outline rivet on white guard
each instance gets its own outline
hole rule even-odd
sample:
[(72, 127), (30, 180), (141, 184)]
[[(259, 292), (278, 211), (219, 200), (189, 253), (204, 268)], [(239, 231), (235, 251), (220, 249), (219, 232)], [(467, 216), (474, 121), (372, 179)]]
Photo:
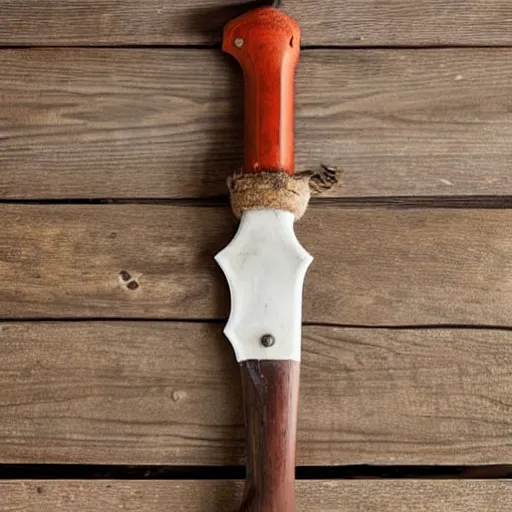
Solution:
[[(314, 258), (299, 244), (294, 232), (294, 215), (286, 211), (265, 209), (248, 211), (243, 214), (238, 231), (230, 244), (223, 250), (217, 254), (216, 259), (226, 276), (231, 294), (231, 313), (224, 331), (233, 346), (236, 357), (239, 362), (251, 359), (262, 360), (293, 360), (300, 361), (302, 313), (302, 292), (306, 271)], [(271, 347), (262, 346), (261, 339), (265, 335), (274, 336), (275, 342)]]

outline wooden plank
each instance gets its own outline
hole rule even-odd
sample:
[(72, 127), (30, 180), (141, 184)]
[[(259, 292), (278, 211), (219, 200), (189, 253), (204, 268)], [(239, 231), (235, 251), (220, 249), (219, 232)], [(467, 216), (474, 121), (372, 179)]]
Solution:
[[(0, 234), (0, 318), (104, 318), (225, 319), (229, 311), (229, 295), (225, 279), (212, 257), (233, 238), (237, 224), (228, 208), (157, 205), (15, 205), (2, 204), (0, 210), (3, 225)], [(348, 209), (314, 205), (297, 227), (298, 238), (315, 258), (306, 280), (304, 321), (352, 325), (484, 324), (510, 327), (512, 257), (511, 210), (418, 209), (398, 210), (354, 208)]]
[[(120, 509), (141, 512), (194, 512), (234, 510), (241, 500), (241, 483), (226, 481), (0, 481), (1, 502), (0, 512), (91, 512), (116, 512)], [(512, 505), (511, 491), (512, 485), (509, 481), (488, 481), (466, 480), (462, 481), (406, 480), (361, 481), (301, 481), (297, 482), (298, 512), (392, 512), (413, 510), (419, 512), (482, 512), (487, 511), (506, 512)]]
[[(216, 50), (51, 50), (0, 51), (0, 199), (97, 198), (175, 198), (208, 197), (226, 193), (225, 176), (242, 164), (242, 82), (236, 63)], [(510, 134), (512, 119), (509, 114), (512, 50), (461, 49), (412, 51), (305, 51), (298, 70), (297, 113), (297, 170), (316, 169), (322, 163), (340, 167), (343, 183), (330, 194), (334, 197), (409, 195), (510, 195), (512, 191)]]
[[(189, 0), (181, 2), (122, 0), (82, 0), (78, 2), (71, 0), (24, 0), (15, 2), (3, 2), (0, 32), (0, 43), (4, 45), (50, 45), (205, 44), (220, 43), (223, 25), (247, 7), (231, 0)], [(298, 0), (287, 0), (284, 7), (302, 25), (304, 45), (362, 45), (366, 46), (391, 45), (504, 45), (512, 43), (512, 8), (509, 2), (501, 0), (488, 0), (484, 2), (477, 0), (419, 0), (412, 2), (405, 0), (370, 1), (346, 0), (342, 2), (305, 2)]]
[[(238, 368), (228, 342), (223, 338), (220, 325), (166, 322), (34, 322), (1, 324), (0, 334), (0, 461), (4, 463), (51, 463), (206, 465), (242, 465), (244, 455), (244, 434)], [(512, 332), (503, 330), (459, 329), (352, 329), (307, 325), (304, 333), (298, 452), (298, 465), (386, 464), (512, 464), (510, 396), (512, 391)]]

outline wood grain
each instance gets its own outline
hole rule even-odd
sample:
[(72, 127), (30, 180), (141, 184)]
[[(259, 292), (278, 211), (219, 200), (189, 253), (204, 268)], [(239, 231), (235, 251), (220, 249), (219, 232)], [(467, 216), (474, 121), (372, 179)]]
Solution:
[[(0, 485), (1, 500), (0, 512), (99, 512), (116, 512), (120, 510), (143, 512), (204, 512), (223, 512), (233, 510), (241, 491), (241, 483), (225, 481), (14, 481), (2, 481)], [(512, 485), (509, 481), (412, 481), (387, 480), (383, 481), (298, 481), (298, 512), (391, 512), (413, 510), (419, 512), (506, 512), (512, 505), (511, 491)]]
[[(85, 50), (0, 50), (0, 199), (103, 198), (197, 198), (226, 194), (225, 177), (243, 164), (243, 87), (238, 64), (219, 50)], [(342, 170), (342, 185), (330, 192), (333, 197), (456, 195), (508, 195), (512, 194), (511, 159), (512, 49), (459, 49), (455, 50), (399, 50), (303, 51), (297, 75), (297, 170), (316, 169), (323, 163)], [(27, 5), (27, 1), (3, 4), (2, 15), (13, 6)]]
[[(227, 340), (223, 338), (220, 325), (166, 322), (25, 322), (0, 325), (0, 462), (5, 463), (59, 463), (205, 465), (243, 465), (245, 439), (238, 367)], [(307, 326), (304, 333), (297, 464), (302, 465), (383, 464), (445, 465), (512, 464), (510, 437), (512, 433), (511, 397), (512, 332), (501, 330), (459, 329), (351, 329)]]
[(300, 365), (299, 361), (285, 360), (248, 360), (240, 363), (243, 402), (246, 431), (246, 461), (247, 475), (241, 512), (296, 512), (295, 476)]
[[(232, 239), (236, 229), (234, 217), (228, 208), (154, 205), (4, 205), (0, 206), (2, 225), (0, 233), (0, 318), (101, 318), (226, 319), (229, 311), (229, 294), (225, 278), (212, 257)], [(296, 229), (300, 241), (316, 259), (307, 274), (304, 303), (304, 318), (306, 322), (381, 326), (398, 325), (450, 324), (510, 326), (512, 254), (512, 210), (458, 209), (341, 209), (327, 205), (312, 207)]]
[[(87, 45), (160, 44), (219, 44), (224, 23), (240, 14), (249, 0), (238, 2), (231, 0), (193, 0), (170, 2), (163, 0), (148, 0), (144, 2), (133, 0), (25, 0), (13, 2), (3, 2), (0, 30), (0, 43), (4, 45)], [(417, 0), (413, 2), (405, 0), (369, 1), (347, 0), (343, 2), (306, 2), (299, 0), (286, 0), (283, 5), (286, 12), (296, 18), (303, 27), (305, 45), (429, 45), (504, 45), (512, 43), (512, 8), (508, 0)]]

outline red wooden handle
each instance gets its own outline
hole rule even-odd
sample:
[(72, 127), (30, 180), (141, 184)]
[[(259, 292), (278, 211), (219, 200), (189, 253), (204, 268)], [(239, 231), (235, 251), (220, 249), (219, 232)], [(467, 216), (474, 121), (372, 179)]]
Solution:
[(245, 86), (245, 157), (244, 172), (282, 170), (294, 175), (294, 79), (296, 66), (300, 52), (300, 28), (296, 22), (277, 9), (267, 7), (251, 11), (227, 24), (224, 30), (223, 50), (236, 58), (243, 69)]

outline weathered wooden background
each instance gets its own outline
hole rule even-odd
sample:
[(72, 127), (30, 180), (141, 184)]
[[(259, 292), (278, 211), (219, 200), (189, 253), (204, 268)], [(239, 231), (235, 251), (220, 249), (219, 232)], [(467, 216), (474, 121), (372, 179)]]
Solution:
[[(228, 242), (236, 228), (225, 197), (224, 178), (242, 162), (242, 81), (236, 64), (219, 50), (222, 25), (241, 11), (234, 0), (0, 0), (0, 512), (225, 511), (237, 508), (241, 482), (223, 478), (223, 468), (243, 465), (243, 422), (236, 362), (221, 331), (229, 309), (228, 290), (212, 256)], [(283, 6), (303, 26), (304, 48), (297, 76), (297, 166), (301, 171), (326, 164), (340, 168), (343, 183), (314, 204), (297, 229), (301, 241), (316, 258), (305, 283), (304, 348), (298, 463), (330, 478), (298, 481), (299, 512), (484, 512), (512, 510), (511, 485), (485, 467), (512, 465), (512, 3), (507, 0), (357, 0), (312, 2), (289, 0)], [(170, 479), (67, 480), (68, 464), (80, 465), (85, 476), (92, 465), (135, 466), (182, 468), (184, 477), (196, 468), (218, 467), (218, 480)], [(335, 479), (348, 466), (387, 467), (406, 478), (405, 466), (421, 467), (422, 479)], [(438, 466), (463, 468), (474, 479), (436, 480)], [(43, 481), (44, 465), (61, 464), (60, 478)]]

